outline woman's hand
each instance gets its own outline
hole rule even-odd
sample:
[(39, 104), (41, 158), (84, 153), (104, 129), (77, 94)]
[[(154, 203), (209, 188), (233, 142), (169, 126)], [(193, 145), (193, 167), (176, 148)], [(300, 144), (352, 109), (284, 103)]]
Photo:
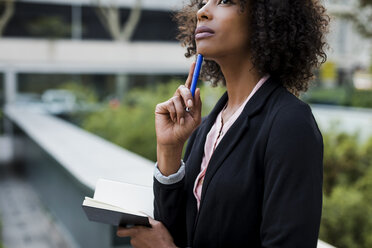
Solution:
[[(190, 89), (195, 63), (193, 63), (190, 68), (189, 74), (185, 84), (178, 87), (173, 97), (167, 101), (157, 105), (155, 111), (155, 124), (157, 139), (157, 154), (158, 168), (163, 175), (168, 176), (178, 171), (180, 167), (183, 146), (186, 141), (201, 122), (201, 108), (200, 89), (196, 89), (195, 94), (193, 99)], [(186, 107), (190, 109), (189, 111), (185, 111)]]
[(129, 228), (118, 227), (117, 234), (120, 237), (131, 237), (131, 245), (135, 248), (153, 248), (151, 247), (158, 248), (158, 247), (171, 248), (176, 247), (173, 241), (173, 239), (168, 231), (162, 223), (153, 219), (149, 217), (149, 221), (152, 227), (151, 228), (142, 226), (136, 226)]
[[(155, 111), (155, 123), (158, 146), (176, 147), (183, 146), (186, 141), (201, 122), (201, 108), (200, 89), (196, 89), (194, 99), (192, 96), (190, 89), (195, 63), (193, 63), (190, 68), (189, 74), (185, 84), (180, 86), (176, 91), (173, 97), (167, 101), (157, 105)], [(185, 109), (186, 107), (190, 108), (189, 113)]]

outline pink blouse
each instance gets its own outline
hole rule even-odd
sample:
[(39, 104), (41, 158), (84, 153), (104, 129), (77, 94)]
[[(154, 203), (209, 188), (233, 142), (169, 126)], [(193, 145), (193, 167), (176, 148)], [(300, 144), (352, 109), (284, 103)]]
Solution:
[(195, 197), (197, 201), (197, 208), (199, 209), (201, 197), (202, 188), (205, 174), (211, 157), (214, 151), (221, 140), (228, 130), (239, 116), (243, 110), (245, 106), (249, 100), (257, 91), (264, 83), (269, 77), (269, 75), (266, 75), (262, 78), (261, 78), (245, 101), (243, 103), (228, 120), (225, 124), (224, 122), (223, 124), (222, 115), (223, 110), (219, 113), (214, 124), (213, 125), (206, 138), (204, 149), (204, 153), (201, 165), (201, 169), (195, 181), (194, 186), (193, 192)]

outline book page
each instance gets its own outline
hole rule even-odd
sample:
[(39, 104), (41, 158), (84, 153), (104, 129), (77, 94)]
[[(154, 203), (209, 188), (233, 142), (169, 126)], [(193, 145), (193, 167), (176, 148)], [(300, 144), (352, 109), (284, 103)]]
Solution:
[(131, 184), (122, 182), (118, 182), (104, 179), (99, 179), (97, 183), (93, 199), (97, 201), (103, 202), (110, 205), (116, 206), (120, 208), (135, 212), (141, 212), (153, 218), (153, 202), (154, 198), (153, 193), (153, 188), (145, 186)]

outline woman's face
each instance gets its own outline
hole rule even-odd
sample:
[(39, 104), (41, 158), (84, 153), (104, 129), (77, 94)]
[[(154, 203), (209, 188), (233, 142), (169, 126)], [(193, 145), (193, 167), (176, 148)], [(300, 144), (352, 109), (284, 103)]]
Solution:
[(247, 8), (245, 8), (243, 13), (240, 10), (240, 5), (239, 0), (203, 0), (201, 7), (197, 13), (197, 27), (195, 31), (195, 39), (197, 47), (197, 52), (201, 54), (206, 58), (212, 60), (217, 60), (226, 56), (247, 55), (249, 52), (249, 26), (248, 28), (249, 18)]

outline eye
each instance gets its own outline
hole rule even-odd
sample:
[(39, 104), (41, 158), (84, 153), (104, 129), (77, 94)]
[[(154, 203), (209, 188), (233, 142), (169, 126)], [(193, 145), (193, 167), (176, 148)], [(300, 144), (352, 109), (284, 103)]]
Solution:
[(198, 5), (198, 9), (204, 8), (203, 7), (207, 4), (206, 3), (205, 1), (199, 1)]
[(234, 3), (230, 0), (220, 0), (218, 4), (224, 4), (222, 5), (231, 4)]
[(234, 5), (235, 3), (233, 1), (229, 0), (219, 0), (218, 3), (218, 5)]

